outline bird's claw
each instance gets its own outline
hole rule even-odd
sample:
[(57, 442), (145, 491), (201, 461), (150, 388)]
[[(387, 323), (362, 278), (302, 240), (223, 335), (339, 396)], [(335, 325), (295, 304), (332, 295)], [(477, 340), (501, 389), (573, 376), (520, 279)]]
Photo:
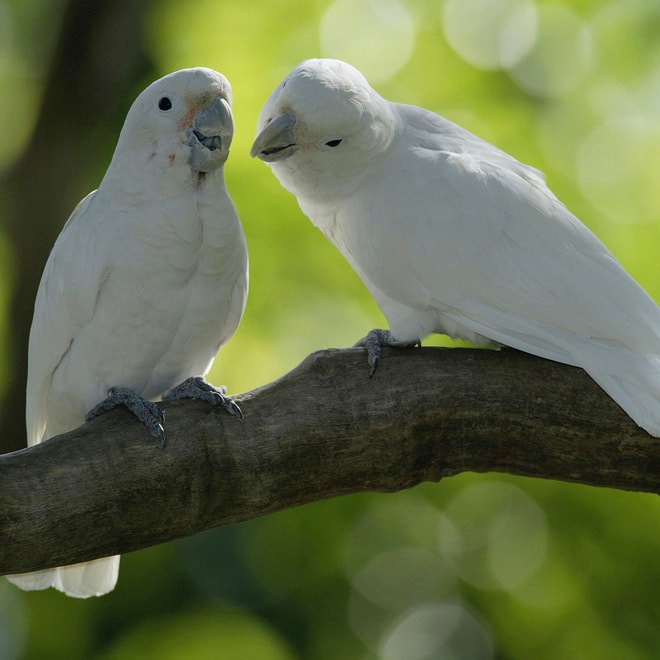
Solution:
[(375, 329), (368, 332), (368, 334), (355, 343), (354, 347), (364, 347), (367, 353), (368, 361), (370, 368), (370, 379), (374, 375), (381, 361), (381, 350), (382, 346), (390, 345), (388, 340), (391, 339), (391, 333), (385, 330)]
[(205, 402), (211, 405), (221, 405), (229, 414), (237, 416), (241, 420), (243, 420), (243, 414), (240, 408), (231, 397), (226, 396), (226, 386), (216, 387), (207, 382), (203, 377), (198, 376), (188, 378), (181, 383), (175, 386), (164, 395), (163, 400), (177, 400), (190, 398), (194, 398)]
[(113, 387), (108, 390), (106, 398), (91, 409), (85, 416), (85, 420), (89, 421), (119, 406), (124, 406), (140, 421), (147, 427), (152, 435), (161, 441), (161, 446), (165, 448), (166, 440), (164, 428), (164, 412), (156, 403), (146, 400), (127, 387)]
[(368, 361), (370, 368), (370, 378), (373, 377), (381, 361), (381, 351), (382, 347), (408, 347), (421, 346), (421, 340), (416, 340), (409, 342), (402, 342), (393, 337), (389, 330), (373, 329), (367, 333), (367, 335), (354, 344), (354, 347), (364, 347), (367, 353)]

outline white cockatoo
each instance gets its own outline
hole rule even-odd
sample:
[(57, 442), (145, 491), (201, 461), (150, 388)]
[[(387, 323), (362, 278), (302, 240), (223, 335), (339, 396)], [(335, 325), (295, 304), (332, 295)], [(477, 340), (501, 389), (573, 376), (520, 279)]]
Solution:
[[(239, 406), (203, 379), (220, 347), (231, 338), (241, 319), (246, 300), (248, 280), (248, 259), (245, 239), (238, 215), (225, 187), (223, 169), (233, 134), (230, 84), (223, 75), (206, 67), (176, 71), (154, 82), (139, 95), (127, 115), (112, 160), (97, 190), (85, 197), (74, 210), (52, 249), (38, 291), (30, 335), (26, 419), (30, 446), (81, 425), (85, 419), (124, 404), (164, 443), (163, 414), (153, 400), (191, 396), (222, 405), (230, 412), (240, 416)], [(54, 587), (75, 598), (101, 595), (115, 588), (120, 556), (55, 569), (9, 576), (10, 581), (26, 590)]]
[(640, 427), (660, 438), (660, 309), (597, 238), (550, 193), (542, 174), (438, 115), (418, 107), (393, 103), (382, 98), (355, 68), (338, 60), (312, 59), (299, 64), (273, 92), (262, 109), (251, 154), (266, 162), (284, 187), (295, 195), (302, 210), (341, 252), (366, 285), (388, 321), (390, 331), (374, 330), (358, 343), (367, 347), (373, 370), (378, 365), (380, 346), (414, 344), (431, 333), (442, 333), (481, 345), (494, 342), (585, 369)]

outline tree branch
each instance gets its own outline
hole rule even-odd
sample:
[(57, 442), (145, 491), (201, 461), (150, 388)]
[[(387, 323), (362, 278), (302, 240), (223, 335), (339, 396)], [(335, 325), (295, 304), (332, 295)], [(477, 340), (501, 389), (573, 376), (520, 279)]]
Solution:
[(120, 409), (35, 447), (0, 456), (0, 574), (47, 568), (129, 551), (192, 534), (213, 526), (244, 520), (316, 500), (360, 491), (395, 491), (467, 471), (491, 471), (660, 493), (660, 441), (638, 428), (583, 371), (510, 350), (387, 349), (376, 377), (369, 379), (364, 353), (357, 349), (317, 351), (280, 380), (237, 397), (245, 416), (243, 423), (221, 410), (193, 401), (164, 403), (168, 440), (165, 450), (127, 412)]

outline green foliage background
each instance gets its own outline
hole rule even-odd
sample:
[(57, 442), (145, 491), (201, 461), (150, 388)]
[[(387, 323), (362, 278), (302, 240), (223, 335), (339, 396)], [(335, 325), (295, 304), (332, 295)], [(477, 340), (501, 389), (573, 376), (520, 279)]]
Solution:
[[(651, 496), (492, 475), (463, 475), (394, 495), (358, 495), (310, 505), (124, 556), (117, 590), (104, 598), (80, 602), (53, 592), (23, 594), (0, 582), (0, 659), (116, 658), (289, 660), (294, 658), (403, 660), (501, 658), (646, 660), (657, 656), (660, 645), (660, 499)], [(282, 0), (159, 0), (153, 4), (147, 48), (162, 73), (200, 64), (221, 70), (233, 84), (236, 133), (226, 179), (247, 233), (251, 263), (250, 297), (242, 326), (217, 360), (209, 379), (237, 393), (277, 378), (317, 348), (349, 345), (372, 327), (383, 327), (383, 318), (352, 271), (307, 220), (263, 164), (248, 157), (259, 109), (272, 88), (303, 58), (322, 55), (350, 59), (386, 98), (434, 109), (545, 172), (552, 190), (606, 242), (634, 277), (660, 302), (660, 193), (660, 4), (652, 0), (579, 0), (560, 2), (449, 0), (374, 1)], [(0, 168), (7, 170), (26, 144), (42, 91), (44, 67), (53, 36), (48, 26), (59, 5), (0, 0)], [(0, 233), (0, 302), (5, 310), (12, 290), (15, 258), (9, 241)], [(79, 197), (97, 185), (115, 145), (101, 143)], [(536, 16), (536, 47), (524, 44)], [(106, 100), (127, 107), (133, 98)], [(507, 20), (488, 12), (495, 5)]]

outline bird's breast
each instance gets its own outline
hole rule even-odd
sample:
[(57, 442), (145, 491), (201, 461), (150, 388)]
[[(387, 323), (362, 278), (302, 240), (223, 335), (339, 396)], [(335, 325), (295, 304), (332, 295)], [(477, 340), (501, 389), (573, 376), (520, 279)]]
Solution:
[[(241, 317), (247, 290), (247, 252), (243, 232), (235, 210), (229, 199), (215, 203), (213, 199), (188, 197), (171, 200), (170, 204), (155, 203), (141, 215), (134, 214), (129, 240), (123, 240), (121, 252), (115, 252), (109, 275), (100, 293), (93, 325), (105, 328), (105, 351), (118, 357), (109, 364), (98, 365), (100, 371), (107, 371), (105, 380), (132, 387), (144, 396), (155, 397), (186, 376), (203, 374), (218, 350), (232, 335)], [(91, 337), (95, 328), (89, 327)]]

